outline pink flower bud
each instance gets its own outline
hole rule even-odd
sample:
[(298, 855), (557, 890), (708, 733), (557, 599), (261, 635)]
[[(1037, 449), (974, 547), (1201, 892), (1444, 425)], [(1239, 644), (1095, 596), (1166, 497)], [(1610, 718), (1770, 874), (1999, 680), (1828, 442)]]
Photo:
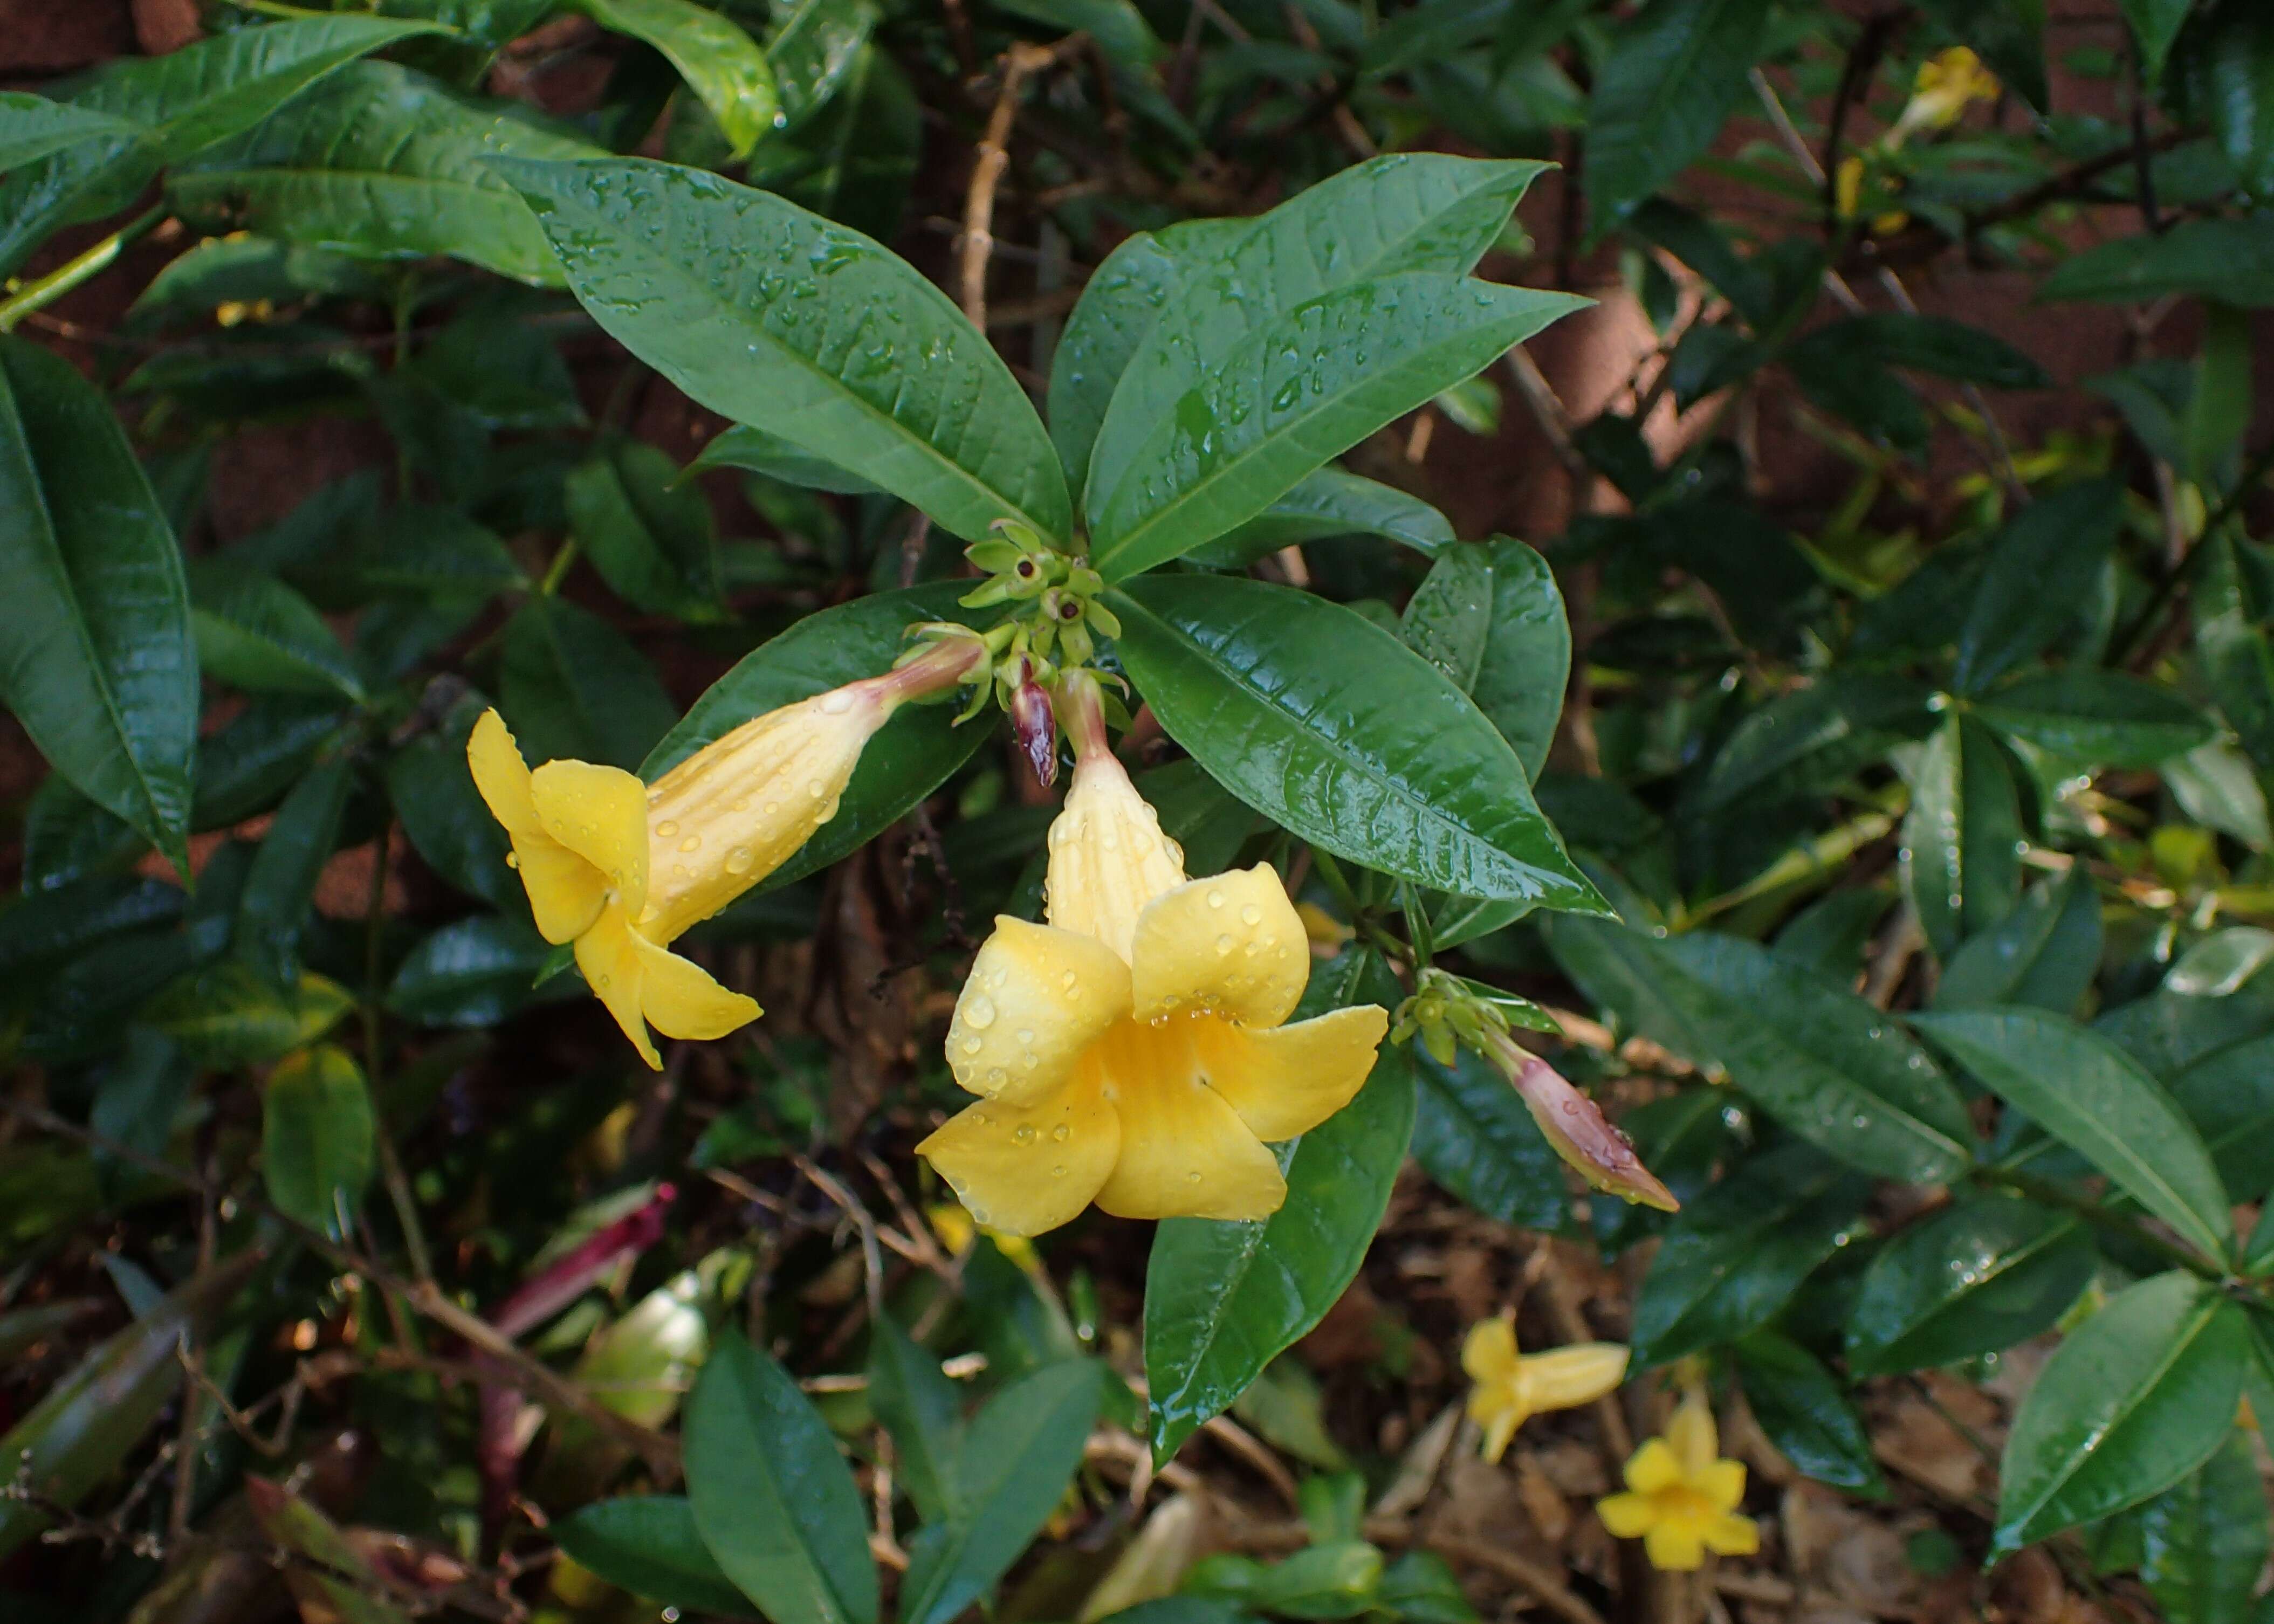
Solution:
[(1630, 1201), (1669, 1212), (1678, 1210), (1679, 1201), (1643, 1163), (1624, 1135), (1605, 1117), (1598, 1107), (1544, 1061), (1510, 1044), (1494, 1057), (1513, 1071), (1512, 1080), (1549, 1144), (1594, 1187)]
[(1017, 739), (1026, 753), (1040, 783), (1046, 787), (1054, 782), (1058, 771), (1057, 725), (1050, 692), (1032, 679), (1031, 667), (1013, 688), (1008, 710)]

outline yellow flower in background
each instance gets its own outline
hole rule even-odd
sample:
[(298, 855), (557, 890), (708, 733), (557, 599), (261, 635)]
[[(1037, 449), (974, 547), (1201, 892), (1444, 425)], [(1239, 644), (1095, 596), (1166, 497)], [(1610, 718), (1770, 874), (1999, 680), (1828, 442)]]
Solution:
[(1743, 1496), (1746, 1472), (1742, 1462), (1719, 1456), (1718, 1435), (1713, 1413), (1702, 1395), (1693, 1393), (1676, 1410), (1663, 1435), (1645, 1441), (1628, 1462), (1623, 1473), (1627, 1491), (1599, 1500), (1598, 1512), (1608, 1531), (1621, 1538), (1642, 1538), (1649, 1561), (1660, 1569), (1690, 1570), (1701, 1566), (1706, 1551), (1722, 1555), (1750, 1555), (1758, 1549), (1758, 1530), (1751, 1519), (1735, 1514)]
[(1467, 1402), (1467, 1414), (1484, 1430), (1484, 1459), (1499, 1462), (1517, 1429), (1533, 1414), (1586, 1404), (1614, 1391), (1623, 1379), (1629, 1357), (1628, 1348), (1612, 1343), (1580, 1343), (1529, 1356), (1519, 1352), (1511, 1320), (1502, 1318), (1478, 1322), (1468, 1333), (1462, 1350), (1462, 1366), (1474, 1384)]
[(847, 685), (754, 718), (694, 754), (651, 786), (620, 768), (557, 759), (531, 771), (499, 714), (486, 711), (469, 739), (468, 761), (482, 797), (508, 833), (538, 931), (553, 944), (572, 943), (584, 977), (651, 1068), (661, 1064), (648, 1027), (674, 1038), (719, 1038), (760, 1015), (756, 1001), (722, 988), (705, 970), (666, 949), (681, 932), (721, 910), (784, 863), (832, 816), (866, 743), (904, 701), (954, 684), (980, 656), (975, 645), (946, 644), (895, 672)]
[(1971, 49), (1962, 46), (1947, 49), (1921, 64), (1915, 78), (1913, 93), (1884, 144), (1895, 147), (1919, 131), (1946, 129), (1956, 123), (1974, 102), (1994, 102), (2001, 92), (1999, 83)]
[(1304, 925), (1270, 867), (1187, 880), (1179, 851), (1107, 747), (1095, 681), (1079, 673), (1061, 681), (1060, 709), (1076, 752), (1073, 786), (1049, 836), (1047, 925), (1002, 916), (976, 958), (951, 1021), (945, 1053), (958, 1084), (980, 1098), (918, 1146), (981, 1225), (1028, 1237), (1067, 1222), (1092, 1202), (1118, 1217), (1261, 1219), (1279, 1208), (1287, 1189), (1269, 1142), (1299, 1135), (1341, 1109), (1366, 1080), (1388, 1021), (1382, 1008), (1364, 1005), (1285, 1026), (1307, 982), (1310, 957)]

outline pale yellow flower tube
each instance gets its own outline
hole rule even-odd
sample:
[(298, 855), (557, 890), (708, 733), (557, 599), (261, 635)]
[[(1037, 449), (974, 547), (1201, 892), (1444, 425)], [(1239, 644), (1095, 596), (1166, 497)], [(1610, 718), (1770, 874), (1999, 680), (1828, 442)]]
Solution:
[(862, 680), (756, 718), (691, 756), (650, 786), (623, 770), (566, 759), (529, 769), (504, 722), (493, 710), (481, 717), (468, 744), (469, 764), (484, 800), (508, 833), (539, 933), (554, 944), (573, 943), (580, 971), (651, 1068), (661, 1065), (649, 1027), (674, 1038), (722, 1037), (760, 1014), (755, 1000), (724, 989), (701, 967), (666, 949), (684, 930), (717, 913), (784, 864), (833, 816), (866, 743), (903, 703), (958, 685), (984, 657), (976, 642), (948, 642), (889, 673)]
[(1499, 1462), (1518, 1428), (1532, 1415), (1589, 1403), (1614, 1391), (1623, 1380), (1629, 1358), (1628, 1348), (1615, 1343), (1577, 1343), (1535, 1355), (1519, 1352), (1511, 1320), (1504, 1318), (1480, 1321), (1471, 1328), (1461, 1350), (1463, 1369), (1474, 1383), (1467, 1402), (1467, 1414), (1482, 1429), (1484, 1458)]
[(1080, 671), (1062, 678), (1058, 701), (1077, 759), (1068, 796), (1049, 834), (1046, 925), (1003, 915), (976, 958), (949, 1027), (945, 1054), (957, 1083), (979, 1099), (918, 1146), (980, 1223), (1012, 1235), (1034, 1236), (1068, 1222), (1091, 1203), (1118, 1217), (1261, 1219), (1279, 1208), (1287, 1187), (1267, 1143), (1299, 1135), (1342, 1108), (1365, 1081), (1387, 1026), (1386, 1011), (1367, 1004), (1287, 1026), (1309, 977), (1306, 930), (1276, 875), (1268, 867), (1187, 880), (1181, 854), (1107, 745), (1096, 679)]

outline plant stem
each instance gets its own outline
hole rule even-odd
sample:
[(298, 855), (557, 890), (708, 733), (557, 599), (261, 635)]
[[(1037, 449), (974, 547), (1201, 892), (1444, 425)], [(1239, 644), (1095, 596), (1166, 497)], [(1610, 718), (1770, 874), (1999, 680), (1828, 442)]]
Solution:
[(162, 203), (117, 229), (53, 271), (23, 287), (0, 303), (0, 334), (7, 334), (27, 315), (41, 309), (101, 274), (117, 260), (125, 247), (162, 223), (170, 214)]
[(1987, 1167), (1977, 1169), (1973, 1176), (1981, 1184), (2012, 1192), (2074, 1214), (2091, 1223), (2131, 1240), (2205, 1279), (2223, 1284), (2233, 1279), (2232, 1272), (2218, 1261), (2205, 1258), (2193, 1249), (2165, 1239), (2138, 1222), (2052, 1181), (2005, 1168)]
[(430, 1284), (433, 1277), (431, 1256), (418, 1214), (416, 1201), (380, 1104), (384, 1052), (381, 1014), (385, 904), (392, 824), (378, 836), (365, 922), (365, 982), (362, 1007), (365, 1077), (377, 1119), (374, 1139), (383, 1179), (400, 1226), (417, 1281)]

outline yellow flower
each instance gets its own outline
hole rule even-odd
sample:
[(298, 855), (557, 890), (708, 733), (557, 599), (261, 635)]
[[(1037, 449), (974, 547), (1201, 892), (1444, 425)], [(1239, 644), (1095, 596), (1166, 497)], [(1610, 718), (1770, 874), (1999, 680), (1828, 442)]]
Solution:
[(988, 1236), (1006, 1259), (1030, 1274), (1040, 1272), (1043, 1264), (1028, 1240), (975, 1224), (969, 1211), (958, 1203), (938, 1203), (925, 1208), (925, 1216), (937, 1239), (953, 1257), (959, 1258), (972, 1249), (979, 1235)]
[(975, 647), (946, 645), (889, 674), (858, 681), (754, 718), (690, 756), (650, 786), (624, 770), (570, 760), (550, 761), (531, 772), (494, 710), (481, 717), (468, 744), (469, 763), (481, 795), (508, 833), (539, 933), (554, 944), (571, 943), (585, 979), (651, 1068), (661, 1063), (647, 1028), (687, 1040), (720, 1037), (759, 1016), (757, 1004), (722, 988), (700, 966), (665, 950), (684, 930), (719, 912), (792, 857), (833, 814), (865, 745), (902, 702), (955, 682), (980, 656)]
[(1993, 102), (2000, 93), (1999, 83), (1971, 49), (1962, 46), (1946, 49), (1922, 64), (1916, 72), (1913, 94), (1884, 142), (1894, 147), (1922, 130), (1941, 130), (1955, 124), (1973, 102)]
[(1503, 1318), (1478, 1322), (1467, 1334), (1461, 1354), (1463, 1368), (1473, 1382), (1466, 1412), (1484, 1431), (1484, 1458), (1497, 1462), (1517, 1429), (1533, 1414), (1589, 1403), (1615, 1389), (1623, 1380), (1630, 1354), (1624, 1346), (1602, 1343), (1577, 1343), (1536, 1355), (1520, 1354), (1510, 1320)]
[(1003, 916), (978, 954), (951, 1020), (945, 1052), (957, 1083), (981, 1098), (918, 1146), (982, 1225), (1029, 1237), (1068, 1222), (1092, 1202), (1118, 1217), (1258, 1220), (1278, 1209), (1287, 1189), (1269, 1142), (1301, 1134), (1342, 1108), (1365, 1081), (1388, 1020), (1379, 1006), (1359, 1006), (1285, 1026), (1307, 982), (1310, 956), (1303, 924), (1269, 866), (1188, 881), (1180, 853), (1105, 745), (1094, 682), (1078, 674), (1061, 682), (1060, 704), (1077, 757), (1070, 793), (1049, 835), (1048, 925)]
[(1606, 1528), (1616, 1538), (1643, 1538), (1648, 1560), (1658, 1568), (1688, 1570), (1699, 1567), (1707, 1550), (1721, 1555), (1750, 1555), (1758, 1549), (1758, 1530), (1751, 1519), (1735, 1514), (1743, 1492), (1746, 1470), (1739, 1461), (1719, 1457), (1717, 1432), (1712, 1411), (1701, 1395), (1693, 1394), (1678, 1407), (1662, 1436), (1646, 1440), (1628, 1462), (1623, 1474), (1628, 1491), (1599, 1500), (1598, 1512)]

